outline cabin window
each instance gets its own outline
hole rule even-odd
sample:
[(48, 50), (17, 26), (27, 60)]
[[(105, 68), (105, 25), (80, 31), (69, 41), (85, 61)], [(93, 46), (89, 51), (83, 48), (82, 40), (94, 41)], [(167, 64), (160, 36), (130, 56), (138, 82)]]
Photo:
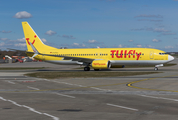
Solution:
[(165, 55), (167, 53), (158, 53), (161, 55)]

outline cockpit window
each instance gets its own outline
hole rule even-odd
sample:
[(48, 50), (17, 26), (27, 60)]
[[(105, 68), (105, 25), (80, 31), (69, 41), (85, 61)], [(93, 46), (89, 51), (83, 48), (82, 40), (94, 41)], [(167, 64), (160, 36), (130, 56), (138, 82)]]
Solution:
[(166, 53), (159, 53), (159, 55), (164, 55), (168, 53)]

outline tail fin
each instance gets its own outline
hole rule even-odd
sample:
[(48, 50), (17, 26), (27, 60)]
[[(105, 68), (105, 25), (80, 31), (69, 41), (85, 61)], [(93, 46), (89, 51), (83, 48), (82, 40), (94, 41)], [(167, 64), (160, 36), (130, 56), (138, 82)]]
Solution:
[(52, 49), (56, 49), (56, 48), (45, 45), (38, 36), (28, 23), (29, 22), (22, 22), (22, 26), (23, 28), (24, 34), (26, 41), (27, 49), (29, 52), (33, 52), (33, 50), (30, 44), (30, 42), (36, 47), (34, 48), (38, 48), (38, 50), (42, 52), (43, 50)]

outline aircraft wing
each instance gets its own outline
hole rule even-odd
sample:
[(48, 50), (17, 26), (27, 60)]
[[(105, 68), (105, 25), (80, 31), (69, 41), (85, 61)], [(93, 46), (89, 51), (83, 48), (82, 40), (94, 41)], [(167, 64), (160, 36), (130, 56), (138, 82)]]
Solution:
[(33, 54), (32, 58), (36, 56), (37, 55), (42, 55), (49, 56), (58, 57), (62, 57), (64, 61), (65, 60), (69, 60), (81, 62), (87, 63), (91, 63), (94, 59), (86, 58), (79, 57), (65, 56), (59, 55), (47, 54), (43, 54), (39, 52), (38, 51), (33, 45), (31, 42), (29, 42), (33, 50), (33, 52), (26, 51), (26, 53), (33, 53), (34, 55)]
[(63, 56), (64, 60), (69, 60), (76, 61), (80, 62), (91, 63), (94, 59), (85, 58), (77, 57), (64, 56), (64, 58)]
[(58, 57), (63, 57), (63, 60), (69, 60), (81, 62), (87, 63), (91, 63), (94, 59), (87, 58), (77, 57), (68, 56), (54, 55), (48, 54), (44, 54), (38, 53), (41, 55), (49, 56)]

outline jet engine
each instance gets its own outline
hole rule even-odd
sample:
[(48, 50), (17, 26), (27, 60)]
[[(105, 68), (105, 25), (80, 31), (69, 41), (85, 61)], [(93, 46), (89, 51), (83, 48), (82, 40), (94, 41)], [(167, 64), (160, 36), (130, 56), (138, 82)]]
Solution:
[(92, 62), (92, 66), (95, 70), (104, 69), (108, 69), (112, 66), (111, 65), (110, 61), (106, 60), (95, 60)]

